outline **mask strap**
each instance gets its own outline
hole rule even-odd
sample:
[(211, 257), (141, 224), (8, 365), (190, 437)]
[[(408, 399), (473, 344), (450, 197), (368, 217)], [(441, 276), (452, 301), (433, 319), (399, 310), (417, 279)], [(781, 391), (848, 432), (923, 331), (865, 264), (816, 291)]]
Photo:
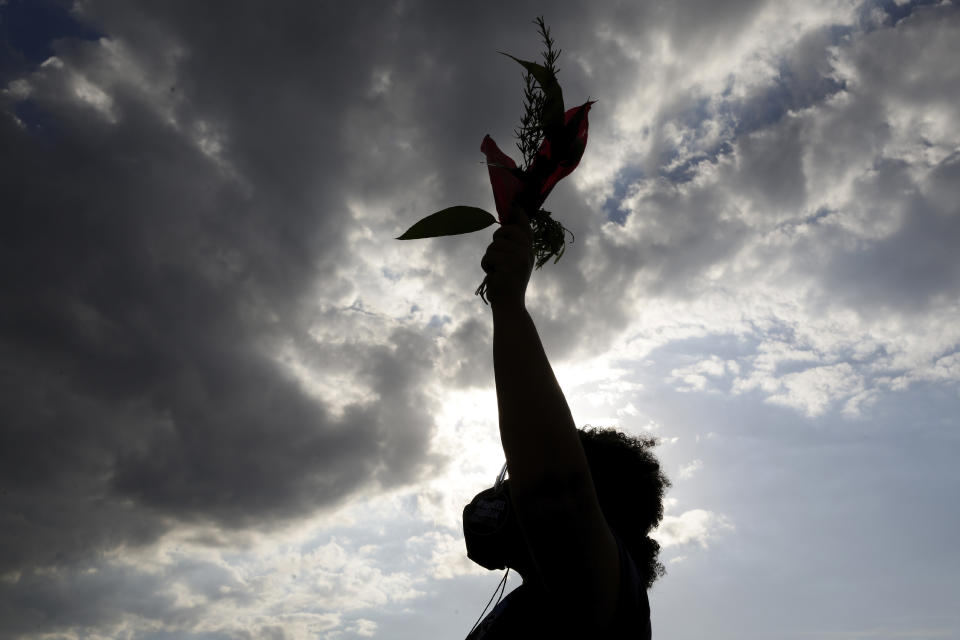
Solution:
[[(487, 604), (468, 634), (468, 638), (477, 627), (489, 608), (494, 596), (500, 594), (494, 607), (495, 608), (500, 602), (504, 592), (510, 569), (508, 566), (504, 575)], [(506, 461), (497, 477), (494, 487), (495, 491), (499, 489), (503, 482), (507, 471), (508, 471)]]
[(507, 468), (507, 463), (505, 462), (497, 478), (494, 486), (494, 490), (498, 490), (503, 482), (508, 469)]
[[(503, 594), (510, 569), (508, 567), (496, 590), (494, 592), (487, 604), (468, 634), (468, 638), (472, 634), (477, 627), (489, 608), (494, 596), (496, 596), (499, 590), (500, 595), (497, 599), (497, 603), (494, 605), (494, 609), (499, 604)], [(504, 469), (507, 467), (504, 464)]]

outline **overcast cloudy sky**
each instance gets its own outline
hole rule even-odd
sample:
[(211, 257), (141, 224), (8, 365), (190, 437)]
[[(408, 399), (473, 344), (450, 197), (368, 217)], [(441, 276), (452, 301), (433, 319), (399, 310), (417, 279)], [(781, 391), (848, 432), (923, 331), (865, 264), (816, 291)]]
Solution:
[(172, 2), (0, 0), (0, 636), (6, 638), (407, 639), (464, 637), (500, 579), (466, 560), (459, 517), (464, 502), (492, 482), (502, 463), (492, 382), (490, 311), (473, 295), (489, 233), (406, 243), (392, 239), (422, 216), (455, 203), (494, 209), (479, 143), (488, 132), (509, 152), (521, 112), (521, 69), (497, 50), (534, 60), (540, 51), (532, 18), (544, 15), (562, 49), (560, 79), (569, 106), (593, 98), (590, 141), (580, 168), (554, 191), (546, 206), (577, 235), (562, 261), (534, 274), (528, 301), (578, 422), (654, 434), (673, 488), (659, 537), (668, 573), (650, 592), (655, 636), (670, 639), (867, 638), (960, 638), (960, 419), (960, 12), (955, 2), (850, 1), (496, 2)]

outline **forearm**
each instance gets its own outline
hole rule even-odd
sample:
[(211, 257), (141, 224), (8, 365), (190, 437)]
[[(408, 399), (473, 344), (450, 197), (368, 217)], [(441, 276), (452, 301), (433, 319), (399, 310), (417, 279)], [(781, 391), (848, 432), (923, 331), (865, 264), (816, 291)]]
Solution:
[(494, 332), (493, 345), (495, 378), (498, 403), (501, 440), (507, 459), (512, 485), (516, 491), (537, 491), (546, 483), (580, 483), (589, 477), (589, 469), (571, 412), (551, 367), (532, 319), (522, 305), (493, 305)]

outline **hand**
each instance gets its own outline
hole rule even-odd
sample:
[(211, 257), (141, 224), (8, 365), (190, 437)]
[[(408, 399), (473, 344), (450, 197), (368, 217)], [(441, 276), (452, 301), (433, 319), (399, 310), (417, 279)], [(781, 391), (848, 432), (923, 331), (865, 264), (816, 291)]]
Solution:
[(486, 294), (493, 306), (514, 305), (524, 308), (525, 302), (525, 291), (534, 266), (533, 233), (527, 216), (523, 210), (516, 206), (511, 209), (510, 223), (502, 225), (493, 235), (493, 242), (489, 245), (480, 265), (486, 273)]

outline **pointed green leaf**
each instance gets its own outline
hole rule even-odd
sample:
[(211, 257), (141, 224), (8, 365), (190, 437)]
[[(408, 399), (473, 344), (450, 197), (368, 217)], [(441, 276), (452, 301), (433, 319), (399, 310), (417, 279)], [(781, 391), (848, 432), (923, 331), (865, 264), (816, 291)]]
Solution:
[(545, 97), (542, 120), (545, 128), (558, 127), (562, 126), (564, 122), (564, 108), (562, 91), (555, 75), (542, 65), (532, 62), (521, 60), (509, 54), (501, 52), (505, 56), (509, 57), (523, 66), (535, 79), (543, 92)]
[(417, 239), (460, 234), (467, 233), (483, 229), (496, 222), (496, 218), (488, 212), (480, 208), (467, 206), (454, 206), (439, 211), (424, 218), (416, 223), (397, 239), (402, 240)]

